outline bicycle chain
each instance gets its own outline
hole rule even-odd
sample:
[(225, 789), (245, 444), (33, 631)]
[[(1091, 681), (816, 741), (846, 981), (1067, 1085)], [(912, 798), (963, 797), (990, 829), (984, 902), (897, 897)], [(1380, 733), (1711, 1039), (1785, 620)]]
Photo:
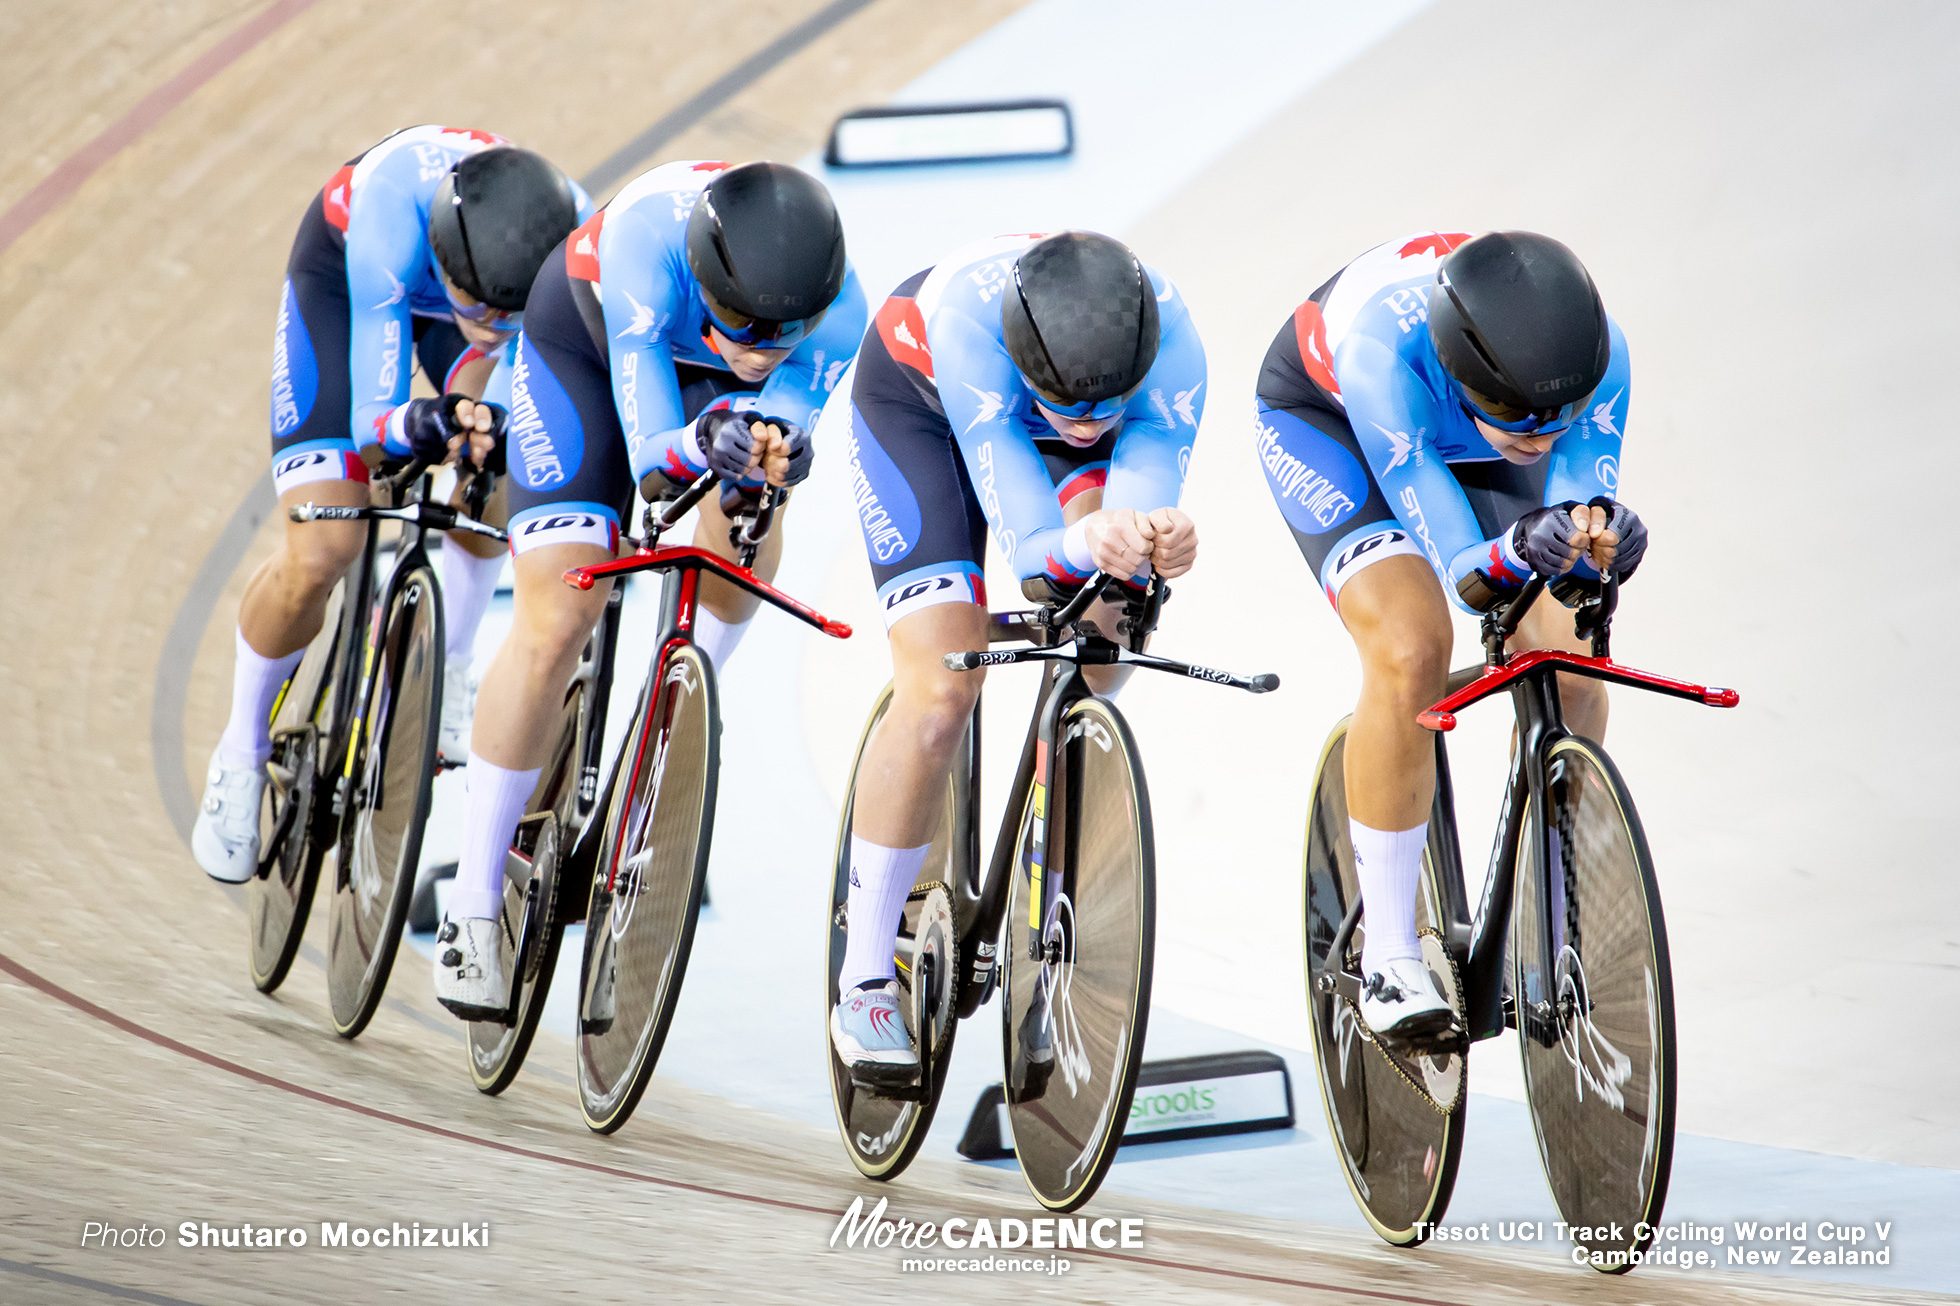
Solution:
[[(1343, 996), (1340, 1000), (1350, 1008), (1355, 1025), (1364, 1041), (1373, 1045), (1396, 1074), (1430, 1107), (1445, 1118), (1452, 1115), (1461, 1107), (1467, 1086), (1467, 1051), (1455, 1054), (1463, 1064), (1459, 1072), (1456, 1099), (1451, 1106), (1445, 1107), (1436, 1101), (1428, 1089), (1406, 1070), (1398, 1057), (1383, 1046), (1361, 1016), (1357, 1004)], [(1443, 953), (1449, 966), (1455, 993), (1460, 1001), (1464, 990), (1461, 973), (1454, 956), (1444, 946)], [(1442, 934), (1431, 926), (1417, 930), (1418, 937), (1426, 935), (1442, 941)]]

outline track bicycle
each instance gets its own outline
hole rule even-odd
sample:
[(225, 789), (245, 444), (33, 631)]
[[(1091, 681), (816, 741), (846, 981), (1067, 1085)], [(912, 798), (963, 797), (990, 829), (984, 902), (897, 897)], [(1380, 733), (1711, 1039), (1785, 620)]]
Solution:
[[(1578, 675), (1719, 707), (1736, 706), (1736, 691), (1675, 681), (1613, 663), (1609, 635), (1619, 582), (1610, 576), (1575, 614), (1575, 629), (1592, 644), (1590, 657), (1552, 649), (1510, 653), (1505, 645), (1547, 584), (1534, 576), (1508, 604), (1483, 618), (1484, 663), (1453, 673), (1447, 695), (1418, 719), (1436, 733), (1436, 786), (1416, 914), (1423, 961), (1454, 1013), (1449, 1029), (1422, 1040), (1391, 1042), (1378, 1037), (1360, 1019), (1360, 959), (1366, 924), (1350, 844), (1344, 763), (1348, 717), (1331, 731), (1316, 770), (1305, 848), (1306, 972), (1318, 1076), (1330, 1130), (1349, 1187), (1371, 1227), (1393, 1246), (1417, 1246), (1433, 1232), (1448, 1205), (1462, 1147), (1468, 1047), (1512, 1027), (1519, 1031), (1527, 1098), (1542, 1161), (1559, 1213), (1603, 1271), (1625, 1271), (1650, 1242), (1667, 1192), (1673, 1138), (1676, 1074), (1673, 993), (1661, 901), (1646, 837), (1626, 784), (1600, 744), (1565, 729), (1556, 675)], [(1444, 738), (1463, 707), (1508, 692), (1517, 718), (1509, 775), (1483, 898), (1473, 920), (1467, 903)]]
[[(1112, 1161), (1136, 1088), (1149, 1008), (1154, 950), (1154, 836), (1147, 788), (1136, 740), (1115, 704), (1091, 691), (1082, 672), (1087, 666), (1140, 666), (1263, 694), (1279, 685), (1275, 675), (1246, 678), (1141, 652), (1169, 590), (1157, 576), (1141, 588), (1125, 585), (1115, 642), (1082, 616), (1114, 579), (1099, 572), (1066, 601), (1039, 578), (1023, 588), (1039, 609), (990, 615), (989, 643), (1025, 641), (1032, 647), (946, 655), (952, 671), (1035, 661), (1048, 663), (984, 883), (979, 878), (980, 718), (977, 703), (949, 774), (943, 817), (903, 913), (895, 950), (901, 1013), (918, 1051), (918, 1069), (892, 1080), (889, 1067), (846, 1068), (826, 1039), (835, 1116), (852, 1162), (866, 1177), (889, 1181), (909, 1166), (930, 1127), (950, 1061), (957, 1025), (1001, 987), (1005, 1094), (1019, 1165), (1035, 1198), (1052, 1211), (1072, 1211), (1092, 1198)], [(837, 1003), (849, 925), (846, 907), (855, 786), (863, 757), (893, 698), (889, 684), (876, 701), (860, 740), (841, 819), (830, 903), (826, 1013)]]
[[(443, 610), (439, 584), (425, 545), (428, 532), (461, 529), (503, 541), (505, 533), (478, 520), (496, 479), (488, 472), (472, 476), (461, 507), (432, 502), (428, 463), (414, 459), (374, 482), (378, 502), (365, 507), (299, 504), (287, 510), (292, 521), (363, 521), (369, 524), (361, 556), (331, 592), (323, 626), (283, 688), (272, 710), (269, 779), (261, 812), (261, 860), (247, 891), (252, 980), (267, 994), (284, 982), (303, 936), (316, 882), (328, 853), (334, 854), (327, 969), (331, 1019), (337, 1035), (351, 1039), (362, 1033), (380, 1004), (398, 947), (416, 874), (435, 773), (444, 666)], [(390, 558), (384, 559), (379, 527), (384, 520), (401, 524)]]
[[(506, 910), (512, 942), (535, 937), (544, 953), (513, 969), (512, 1028), (536, 1023), (561, 931), (581, 913), (586, 925), (576, 1009), (576, 1077), (583, 1118), (594, 1132), (613, 1133), (630, 1118), (653, 1074), (682, 987), (705, 882), (717, 793), (720, 724), (717, 686), (711, 662), (692, 642), (701, 575), (712, 574), (837, 639), (852, 632), (756, 577), (751, 565), (786, 493), (776, 488), (754, 497), (725, 490), (722, 499), (739, 559), (735, 563), (693, 546), (662, 545), (659, 539), (719, 481), (711, 471), (698, 478), (657, 516), (651, 503), (630, 556), (565, 572), (565, 582), (586, 591), (601, 580), (655, 570), (663, 575), (659, 638), (633, 716), (613, 763), (603, 812), (578, 830), (577, 850), (565, 865), (562, 886), (539, 877), (553, 862), (535, 851), (546, 838), (571, 846), (553, 811), (543, 812), (522, 886), (514, 857), (507, 872)], [(604, 729), (590, 720), (605, 702), (596, 685), (566, 711), (583, 718), (580, 789), (596, 781), (595, 752)], [(473, 1073), (482, 1047), (495, 1032), (472, 1025)], [(515, 926), (513, 906), (524, 900), (523, 927)], [(608, 642), (617, 635), (615, 615), (605, 627)], [(610, 680), (610, 646), (601, 664)], [(607, 610), (616, 614), (617, 587)]]

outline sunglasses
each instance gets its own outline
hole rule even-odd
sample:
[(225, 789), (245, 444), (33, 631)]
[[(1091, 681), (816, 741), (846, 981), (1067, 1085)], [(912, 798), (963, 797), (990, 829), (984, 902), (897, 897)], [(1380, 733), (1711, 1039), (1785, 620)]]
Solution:
[(1061, 417), (1078, 421), (1107, 419), (1122, 413), (1135, 393), (1135, 389), (1120, 395), (1097, 401), (1070, 402), (1050, 395), (1023, 376), (1024, 381), (1036, 397), (1037, 404), (1045, 410)]
[(1544, 409), (1529, 409), (1507, 404), (1480, 394), (1452, 378), (1460, 393), (1460, 403), (1468, 416), (1511, 434), (1550, 434), (1563, 431), (1570, 426), (1584, 405), (1588, 396), (1561, 406)]
[(703, 287), (701, 293), (705, 314), (709, 321), (720, 334), (737, 345), (768, 350), (792, 350), (813, 331), (823, 319), (827, 309), (805, 319), (786, 321), (775, 321), (751, 317), (737, 312), (717, 300)]
[(454, 314), (467, 320), (501, 332), (517, 331), (522, 326), (523, 310), (499, 309), (468, 297), (452, 283), (446, 274), (439, 272), (439, 279)]

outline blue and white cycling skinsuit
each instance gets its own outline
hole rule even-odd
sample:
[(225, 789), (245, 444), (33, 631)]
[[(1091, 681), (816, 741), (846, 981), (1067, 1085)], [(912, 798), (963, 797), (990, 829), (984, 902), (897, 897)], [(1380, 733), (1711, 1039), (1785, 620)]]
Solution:
[[(275, 486), (279, 493), (316, 481), (369, 479), (360, 450), (383, 441), (392, 455), (407, 456), (401, 423), (415, 360), (438, 390), (445, 390), (458, 367), (482, 355), (457, 330), (427, 239), (429, 205), (444, 176), (465, 156), (508, 141), (491, 133), (423, 124), (393, 134), (339, 169), (310, 205), (292, 247), (276, 330), (271, 412)], [(574, 185), (581, 218), (592, 213), (588, 197)]]
[(752, 410), (809, 429), (843, 374), (867, 320), (864, 292), (853, 269), (820, 324), (758, 386), (738, 379), (710, 342), (701, 291), (687, 263), (685, 229), (703, 189), (730, 165), (718, 162), (677, 161), (661, 165), (633, 180), (550, 255), (537, 276), (509, 365), (500, 367), (484, 397), (507, 405), (512, 548), (516, 554), (550, 544), (589, 543), (612, 549), (639, 482), (656, 470), (673, 483), (685, 483), (708, 469), (693, 420), (709, 406)]
[(988, 528), (1022, 580), (1044, 575), (1061, 583), (1080, 581), (1095, 570), (1080, 529), (1064, 529), (1063, 505), (1087, 489), (1102, 488), (1102, 507), (1148, 511), (1177, 504), (1203, 409), (1206, 363), (1202, 345), (1180, 294), (1162, 273), (1145, 268), (1159, 299), (1160, 345), (1155, 362), (1111, 431), (1086, 448), (1065, 442), (1034, 408), (1031, 392), (1002, 342), (1000, 295), (1011, 292), (1013, 263), (1042, 234), (996, 237), (961, 249), (902, 283), (880, 309), (852, 369), (850, 385), (826, 409), (824, 430), (842, 439), (850, 466), (854, 497), (887, 628), (919, 609), (945, 602), (986, 603), (983, 563)]
[[(1531, 466), (1509, 463), (1479, 432), (1430, 345), (1426, 304), (1441, 259), (1470, 237), (1464, 233), (1422, 232), (1375, 247), (1353, 261), (1300, 305), (1269, 347), (1257, 386), (1257, 446), (1270, 491), (1331, 603), (1355, 574), (1383, 558), (1405, 554), (1427, 558), (1451, 598), (1470, 611), (1523, 584), (1531, 572), (1510, 545), (1510, 527), (1532, 508), (1616, 494), (1630, 377), (1626, 339), (1609, 317), (1611, 363), (1581, 415)], [(1578, 579), (1597, 579), (1590, 562), (1582, 558), (1569, 575)]]

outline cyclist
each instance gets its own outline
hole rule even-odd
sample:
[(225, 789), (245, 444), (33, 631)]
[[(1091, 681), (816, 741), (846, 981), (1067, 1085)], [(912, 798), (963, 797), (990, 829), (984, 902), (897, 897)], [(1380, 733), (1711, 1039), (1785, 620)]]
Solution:
[[(504, 1007), (509, 989), (498, 947), (505, 855), (553, 740), (570, 674), (607, 597), (608, 585), (583, 594), (561, 582), (564, 570), (613, 557), (637, 485), (652, 501), (714, 468), (728, 485), (751, 493), (804, 480), (813, 454), (808, 429), (848, 362), (866, 321), (864, 294), (846, 258), (842, 223), (824, 186), (793, 167), (772, 163), (672, 162), (640, 175), (551, 254), (539, 276), (508, 371), (512, 549), (516, 581), (514, 627), (488, 670), (468, 757), (464, 835), (434, 964), (438, 999), (465, 1019)], [(759, 602), (717, 578), (703, 578), (694, 640), (720, 670)], [(703, 501), (695, 544), (733, 559), (725, 497)], [(780, 523), (755, 559), (756, 574), (772, 578), (782, 551)]]
[[(1361, 1015), (1374, 1032), (1410, 1038), (1442, 1031), (1452, 1017), (1421, 960), (1413, 918), (1435, 780), (1433, 743), (1416, 716), (1445, 692), (1453, 636), (1444, 591), (1472, 613), (1489, 610), (1538, 572), (1563, 601), (1574, 604), (1605, 567), (1630, 576), (1646, 547), (1646, 527), (1615, 496), (1629, 385), (1627, 345), (1584, 267), (1566, 246), (1538, 234), (1425, 232), (1377, 246), (1350, 263), (1296, 310), (1266, 353), (1257, 389), (1257, 450), (1276, 504), (1361, 655), (1363, 688), (1346, 737), (1346, 783), (1355, 866), (1366, 907)], [(1602, 738), (1608, 713), (1604, 687), (1596, 681), (1560, 676), (1565, 718), (1577, 734)], [(1555, 604), (1533, 607), (1512, 646), (1583, 650)]]
[[(531, 280), (546, 254), (591, 208), (582, 191), (543, 158), (485, 132), (426, 125), (397, 132), (341, 168), (313, 200), (296, 236), (280, 301), (271, 396), (273, 475), (281, 509), (306, 500), (354, 506), (367, 504), (369, 471), (388, 457), (447, 462), (468, 439), (467, 459), (479, 467), (496, 452), (499, 413), (464, 398), (479, 396), (518, 324)], [(243, 883), (256, 872), (270, 709), (281, 687), (322, 625), (330, 590), (365, 547), (364, 523), (287, 523), (282, 545), (249, 581), (240, 609), (231, 717), (212, 760), (192, 843), (198, 863), (215, 879)], [(469, 651), (502, 562), (495, 548), (459, 532), (442, 552), (448, 667), (444, 696), (444, 735), (454, 735), (467, 717)], [(411, 349), (444, 399), (410, 399)]]
[[(898, 1011), (893, 948), (902, 911), (939, 822), (950, 763), (982, 686), (979, 673), (950, 673), (941, 660), (949, 652), (985, 647), (987, 611), (982, 565), (988, 529), (1029, 590), (1046, 595), (1101, 570), (1121, 577), (1180, 576), (1196, 559), (1196, 528), (1176, 505), (1202, 411), (1205, 360), (1199, 336), (1175, 287), (1116, 240), (1085, 231), (1003, 237), (965, 247), (902, 283), (881, 308), (852, 369), (848, 398), (840, 391), (824, 418), (847, 448), (861, 524), (894, 659), (894, 699), (863, 759), (855, 801), (847, 907), (850, 933), (829, 1031), (840, 1060), (902, 1076), (918, 1059)], [(1103, 603), (1088, 615), (1112, 632), (1121, 606)], [(1091, 684), (1110, 693), (1119, 679), (1098, 668)]]

